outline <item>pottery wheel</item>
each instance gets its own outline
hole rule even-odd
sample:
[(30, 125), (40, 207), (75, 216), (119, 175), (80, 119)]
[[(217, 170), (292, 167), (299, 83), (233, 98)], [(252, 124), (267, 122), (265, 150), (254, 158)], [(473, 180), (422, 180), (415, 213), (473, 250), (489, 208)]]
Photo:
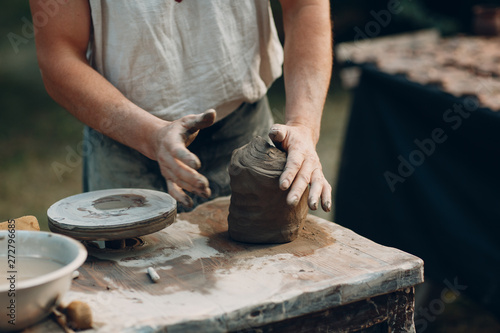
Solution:
[(149, 234), (163, 229), (175, 221), (177, 203), (169, 194), (158, 191), (143, 189), (109, 189), (83, 193), (65, 198), (53, 204), (47, 211), (49, 227), (51, 231), (63, 234), (81, 240), (113, 240), (131, 238)]

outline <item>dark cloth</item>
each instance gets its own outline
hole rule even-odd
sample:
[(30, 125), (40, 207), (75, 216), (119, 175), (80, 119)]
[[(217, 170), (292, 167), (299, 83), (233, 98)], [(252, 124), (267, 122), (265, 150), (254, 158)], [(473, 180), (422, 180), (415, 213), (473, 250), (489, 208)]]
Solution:
[(498, 315), (500, 314), (500, 189), (500, 113), (479, 107), (474, 97), (457, 98), (436, 88), (411, 82), (403, 77), (383, 73), (364, 65), (359, 85), (356, 89), (344, 145), (335, 198), (335, 221), (376, 242), (403, 250), (418, 256), (425, 261), (425, 275), (441, 284), (446, 279), (452, 283), (457, 278), (458, 284), (468, 286), (463, 292), (481, 302)]
[[(229, 177), (227, 170), (233, 150), (242, 146), (250, 141), (256, 136), (266, 137), (270, 127), (273, 121), (267, 98), (252, 104), (245, 103), (232, 113), (208, 128), (201, 130), (196, 138), (187, 149), (197, 155), (201, 162), (201, 167), (198, 171), (208, 179), (212, 193), (209, 200), (230, 194)], [(114, 188), (142, 188), (163, 191), (167, 191), (166, 179), (161, 175), (159, 164), (136, 151), (105, 136), (91, 128), (85, 127), (84, 135), (83, 192)], [(194, 201), (194, 207), (208, 200), (207, 199), (188, 193)], [(178, 204), (178, 212), (193, 210)]]

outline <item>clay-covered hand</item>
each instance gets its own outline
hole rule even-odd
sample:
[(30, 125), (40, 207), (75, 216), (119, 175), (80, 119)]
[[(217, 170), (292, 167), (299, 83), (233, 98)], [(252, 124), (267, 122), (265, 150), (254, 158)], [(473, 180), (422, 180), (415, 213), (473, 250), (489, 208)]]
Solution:
[(187, 207), (192, 207), (193, 203), (191, 198), (183, 190), (208, 198), (211, 194), (208, 181), (205, 177), (196, 171), (201, 165), (200, 161), (197, 156), (188, 150), (187, 147), (195, 138), (200, 130), (210, 126), (214, 123), (216, 116), (216, 111), (212, 109), (198, 115), (189, 115), (172, 122), (156, 131), (154, 136), (155, 140), (154, 145), (155, 145), (156, 159), (158, 161), (162, 175), (166, 178), (167, 182), (168, 192), (172, 197)]
[(308, 204), (312, 210), (317, 210), (320, 199), (324, 211), (329, 212), (331, 208), (331, 192), (332, 188), (324, 176), (320, 160), (315, 148), (314, 139), (314, 135), (309, 128), (302, 126), (291, 126), (276, 124), (271, 127), (269, 134), (269, 138), (288, 153), (285, 169), (280, 178), (280, 189), (285, 190), (290, 189), (287, 199), (287, 204), (296, 205), (299, 201), (306, 188), (310, 185)]

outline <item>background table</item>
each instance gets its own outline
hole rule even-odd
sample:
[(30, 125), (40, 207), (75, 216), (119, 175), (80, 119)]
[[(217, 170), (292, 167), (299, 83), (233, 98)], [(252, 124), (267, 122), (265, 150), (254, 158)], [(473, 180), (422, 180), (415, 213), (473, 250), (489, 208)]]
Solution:
[[(87, 261), (80, 269), (80, 277), (74, 281), (65, 301), (79, 300), (87, 302), (92, 307), (98, 332), (199, 332), (254, 331), (258, 328), (262, 332), (281, 331), (300, 332), (337, 331), (344, 328), (345, 332), (364, 331), (406, 332), (412, 330), (414, 285), (423, 281), (423, 262), (418, 258), (395, 249), (381, 246), (336, 224), (310, 215), (299, 238), (290, 243), (278, 245), (255, 245), (239, 243), (229, 240), (227, 232), (228, 198), (222, 198), (198, 207), (195, 211), (179, 215), (175, 223), (161, 231), (143, 238), (147, 244), (132, 251), (110, 252), (91, 251)], [(51, 319), (25, 332), (58, 331), (57, 325)], [(161, 278), (158, 284), (152, 283), (146, 272), (148, 266), (154, 266)]]
[[(422, 258), (426, 264), (426, 274), (438, 283), (456, 280), (467, 289), (462, 291), (481, 302), (500, 315), (500, 243), (498, 239), (500, 230), (500, 113), (480, 106), (464, 116), (454, 112), (455, 104), (465, 111), (464, 102), (472, 104), (472, 97), (455, 97), (432, 85), (422, 85), (411, 81), (402, 75), (392, 75), (382, 72), (370, 65), (363, 65), (359, 84), (354, 91), (353, 102), (342, 154), (335, 199), (335, 221), (377, 242), (402, 249)], [(447, 140), (436, 144), (431, 153), (427, 153), (415, 143), (432, 139), (432, 131), (440, 129)], [(387, 172), (400, 176), (402, 181), (396, 181), (392, 189), (385, 176)], [(400, 166), (403, 159), (413, 164), (413, 172)], [(420, 161), (418, 155), (425, 157)]]

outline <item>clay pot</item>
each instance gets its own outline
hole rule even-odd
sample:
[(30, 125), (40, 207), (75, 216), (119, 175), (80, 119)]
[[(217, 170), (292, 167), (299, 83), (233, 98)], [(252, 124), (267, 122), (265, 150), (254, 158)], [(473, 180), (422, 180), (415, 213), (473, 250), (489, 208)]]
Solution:
[(229, 235), (233, 240), (250, 243), (283, 243), (292, 241), (296, 238), (302, 228), (308, 212), (307, 198), (308, 189), (303, 195), (297, 206), (293, 207), (286, 203), (286, 197), (289, 191), (282, 191), (279, 187), (279, 179), (284, 169), (286, 162), (286, 153), (272, 146), (261, 137), (256, 137), (248, 144), (234, 151), (232, 155), (229, 171), (232, 194), (229, 208), (228, 225)]

